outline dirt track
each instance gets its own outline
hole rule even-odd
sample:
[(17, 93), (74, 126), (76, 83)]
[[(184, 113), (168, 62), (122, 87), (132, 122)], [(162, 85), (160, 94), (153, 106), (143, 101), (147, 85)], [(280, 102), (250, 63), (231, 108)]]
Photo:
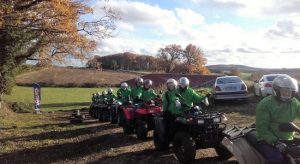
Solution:
[[(0, 143), (5, 141), (14, 142), (38, 142), (42, 140), (50, 140), (54, 142), (64, 139), (70, 138), (69, 142), (61, 144), (53, 144), (40, 146), (28, 149), (23, 149), (0, 155), (0, 159), (1, 163), (83, 163), (152, 163), (150, 164), (159, 163), (178, 163), (171, 151), (166, 153), (155, 152), (153, 143), (151, 138), (152, 134), (150, 134), (148, 139), (144, 141), (139, 140), (133, 135), (124, 135), (122, 129), (116, 125), (112, 125), (108, 123), (101, 123), (96, 120), (89, 119), (86, 123), (85, 121), (83, 128), (73, 130), (59, 131), (47, 131), (47, 124), (35, 127), (27, 127), (30, 128), (42, 128), (46, 130), (42, 133), (29, 135), (25, 135), (21, 137), (13, 137), (0, 139)], [(198, 150), (195, 163), (223, 163), (219, 161), (214, 149), (205, 149), (203, 150)], [(63, 127), (69, 125), (68, 120), (70, 113), (66, 112), (59, 112), (61, 113), (50, 114), (46, 114), (57, 120), (58, 124), (51, 124), (51, 126)], [(50, 115), (56, 115), (54, 117)]]

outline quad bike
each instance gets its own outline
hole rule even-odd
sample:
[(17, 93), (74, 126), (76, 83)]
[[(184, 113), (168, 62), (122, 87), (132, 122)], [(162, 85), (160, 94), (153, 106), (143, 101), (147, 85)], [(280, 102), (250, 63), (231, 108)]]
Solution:
[[(256, 130), (255, 125), (251, 125), (253, 126), (241, 128), (239, 127), (234, 127), (225, 131), (224, 132), (225, 137), (223, 138), (222, 143), (235, 157), (239, 164), (264, 164), (268, 162), (261, 154), (258, 148), (259, 143), (256, 138)], [(284, 163), (291, 164), (300, 164), (300, 138), (295, 138), (292, 140), (280, 140), (287, 145), (287, 148), (283, 154), (285, 156), (286, 162)], [(281, 123), (279, 126), (279, 130), (283, 132), (296, 132), (300, 133), (300, 128), (292, 123)]]
[(129, 134), (136, 132), (137, 137), (140, 139), (145, 139), (149, 130), (153, 129), (153, 124), (154, 126), (153, 120), (153, 116), (158, 113), (162, 113), (162, 109), (158, 104), (158, 100), (154, 101), (150, 101), (152, 102), (134, 104), (130, 106), (126, 106), (121, 108), (123, 112), (122, 125), (124, 133)]
[(119, 101), (114, 101), (113, 105), (110, 111), (110, 120), (111, 124), (115, 124), (117, 123), (120, 127), (124, 116), (122, 108), (123, 109), (125, 107), (129, 107), (130, 105), (130, 108), (132, 103), (133, 102), (129, 101), (123, 103)]
[(138, 139), (146, 139), (148, 134), (148, 131), (153, 130), (154, 126), (154, 115), (162, 113), (161, 100), (162, 99), (154, 99), (156, 100), (145, 103), (139, 108), (135, 111), (135, 132)]
[(229, 159), (232, 155), (221, 143), (224, 136), (222, 132), (226, 129), (226, 124), (223, 122), (227, 120), (225, 114), (213, 111), (210, 111), (202, 109), (198, 106), (195, 106), (190, 109), (184, 102), (181, 102), (181, 109), (185, 111), (183, 115), (173, 115), (172, 120), (172, 126), (167, 128), (166, 124), (165, 119), (162, 115), (158, 115), (155, 117), (154, 142), (155, 148), (160, 151), (168, 150), (171, 141), (173, 145), (173, 150), (176, 156), (180, 163), (192, 163), (195, 158), (196, 150), (204, 148), (214, 148), (221, 159)]

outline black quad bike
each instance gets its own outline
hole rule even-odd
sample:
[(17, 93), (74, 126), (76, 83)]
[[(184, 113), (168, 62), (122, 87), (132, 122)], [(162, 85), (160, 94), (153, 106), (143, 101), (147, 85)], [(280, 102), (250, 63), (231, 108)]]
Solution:
[[(222, 143), (235, 157), (239, 164), (264, 164), (268, 162), (261, 154), (258, 148), (259, 143), (256, 138), (256, 129), (255, 125), (253, 125), (249, 127), (234, 127), (225, 131), (224, 132), (225, 137), (223, 138)], [(294, 140), (280, 140), (287, 145), (287, 147), (283, 154), (285, 156), (286, 162), (284, 163), (291, 164), (300, 164), (300, 138), (294, 138)], [(292, 123), (283, 123), (279, 125), (279, 130), (283, 132), (296, 132), (300, 133), (300, 128)]]
[(173, 150), (176, 156), (180, 163), (192, 163), (195, 158), (196, 150), (200, 149), (209, 148), (214, 148), (222, 160), (229, 159), (232, 155), (221, 143), (224, 136), (222, 132), (226, 129), (226, 124), (224, 123), (227, 119), (223, 113), (213, 111), (203, 110), (196, 106), (191, 109), (185, 104), (181, 101), (181, 108), (185, 111), (183, 115), (178, 115), (173, 117), (172, 122), (172, 126), (167, 128), (166, 123), (163, 115), (156, 115), (155, 120), (154, 137), (154, 144), (156, 149), (160, 151), (168, 150), (171, 141), (173, 145)]
[(114, 99), (110, 101), (104, 101), (103, 104), (102, 103), (99, 111), (100, 112), (98, 117), (99, 119), (99, 121), (111, 121), (111, 109), (112, 111), (115, 107), (116, 109), (116, 106), (114, 102)]

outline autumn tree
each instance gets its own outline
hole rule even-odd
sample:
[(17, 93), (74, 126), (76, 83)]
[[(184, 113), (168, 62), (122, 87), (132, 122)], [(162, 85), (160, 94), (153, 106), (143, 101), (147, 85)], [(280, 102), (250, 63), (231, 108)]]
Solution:
[(194, 73), (205, 74), (209, 74), (209, 71), (207, 67), (205, 67), (205, 65), (207, 62), (206, 58), (204, 58), (204, 54), (202, 50), (198, 47), (194, 45), (190, 44), (186, 46), (186, 47), (183, 54), (183, 63), (182, 63), (185, 68), (186, 73)]
[(230, 75), (235, 76), (240, 76), (241, 74), (240, 70), (237, 68), (235, 68), (230, 71)]
[(171, 45), (167, 45), (165, 48), (161, 48), (158, 50), (157, 57), (162, 61), (162, 65), (164, 66), (166, 72), (168, 73), (172, 72), (175, 67), (176, 63), (180, 61), (184, 52), (181, 47), (180, 45), (172, 44)]
[(87, 54), (95, 48), (96, 42), (91, 38), (104, 38), (111, 37), (112, 33), (115, 28), (115, 21), (119, 18), (117, 13), (112, 9), (106, 6), (102, 8), (104, 16), (96, 20), (84, 21), (80, 19), (83, 15), (92, 14), (93, 12), (92, 8), (86, 4), (84, 0), (2, 0), (0, 3), (0, 82), (0, 99), (4, 93), (9, 93), (11, 89), (14, 79), (14, 69), (20, 64), (28, 59), (43, 61), (56, 61), (63, 62), (66, 57), (70, 57), (77, 59), (82, 59), (86, 58)]

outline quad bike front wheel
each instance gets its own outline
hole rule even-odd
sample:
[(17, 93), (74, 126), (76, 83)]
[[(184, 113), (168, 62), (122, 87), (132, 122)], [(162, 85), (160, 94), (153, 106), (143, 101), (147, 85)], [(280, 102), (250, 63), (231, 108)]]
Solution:
[(142, 140), (147, 138), (148, 131), (147, 128), (147, 124), (146, 122), (142, 120), (139, 120), (136, 122), (135, 131), (137, 138)]
[(215, 147), (216, 152), (221, 160), (227, 160), (233, 156), (233, 154), (228, 150), (227, 149), (225, 146), (220, 143), (220, 144)]
[(167, 151), (169, 148), (169, 142), (168, 140), (164, 134), (159, 134), (162, 132), (157, 131), (159, 130), (154, 129), (153, 134), (153, 139), (154, 145), (156, 150), (161, 151)]
[(187, 164), (192, 163), (195, 158), (196, 152), (196, 146), (194, 141), (190, 134), (189, 134), (186, 132), (177, 132), (174, 137), (173, 144), (173, 150), (176, 156), (180, 163), (182, 163)]

